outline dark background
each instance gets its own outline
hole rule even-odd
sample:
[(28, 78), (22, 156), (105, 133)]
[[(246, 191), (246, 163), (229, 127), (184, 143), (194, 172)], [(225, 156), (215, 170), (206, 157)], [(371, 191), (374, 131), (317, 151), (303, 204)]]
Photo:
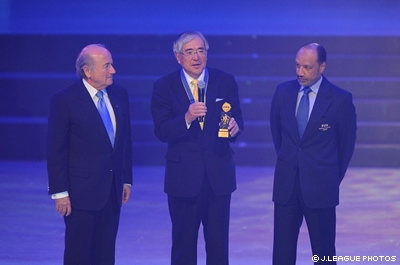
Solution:
[(329, 80), (353, 93), (358, 116), (358, 139), (351, 167), (400, 167), (400, 0), (307, 1), (294, 0), (286, 1), (225, 0), (219, 1), (126, 1), (122, 0), (106, 1), (56, 1), (0, 0), (0, 160), (44, 160), (48, 108), (51, 95), (75, 80), (74, 63), (77, 55), (84, 46), (91, 43), (104, 43), (112, 53), (116, 70), (115, 82), (126, 87), (130, 95), (134, 153), (134, 165), (162, 165), (166, 146), (154, 138), (150, 110), (150, 95), (154, 81), (179, 67), (172, 53), (172, 42), (178, 34), (186, 30), (199, 30), (206, 36), (210, 45), (208, 65), (234, 74), (239, 85), (245, 121), (245, 130), (234, 147), (237, 165), (262, 166), (273, 166), (275, 158), (269, 130), (269, 110), (271, 96), (277, 84), (295, 78), (294, 55), (302, 44), (312, 41), (318, 42), (327, 49), (328, 59), (325, 74)]

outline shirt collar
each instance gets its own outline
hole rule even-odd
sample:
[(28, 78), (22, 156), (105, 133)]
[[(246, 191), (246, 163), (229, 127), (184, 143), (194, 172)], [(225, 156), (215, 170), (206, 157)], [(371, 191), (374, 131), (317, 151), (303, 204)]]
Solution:
[[(92, 98), (93, 98), (97, 95), (95, 94), (100, 90), (98, 90), (92, 86), (84, 79), (82, 79), (84, 85), (87, 90)], [(103, 89), (99, 91), (103, 91), (103, 93), (107, 95), (107, 91), (106, 88)]]
[[(194, 78), (188, 75), (184, 69), (183, 70), (184, 74), (186, 79), (189, 85), (190, 83), (191, 85), (191, 83), (194, 79)], [(204, 81), (205, 71), (205, 69), (203, 69), (202, 73), (200, 75), (197, 79), (199, 82), (200, 80)]]
[[(311, 91), (315, 93), (316, 95), (318, 92), (323, 78), (322, 74), (320, 78), (315, 84), (314, 84), (311, 86), (310, 87)], [(304, 87), (305, 86), (301, 86), (300, 89), (300, 91), (302, 91)]]

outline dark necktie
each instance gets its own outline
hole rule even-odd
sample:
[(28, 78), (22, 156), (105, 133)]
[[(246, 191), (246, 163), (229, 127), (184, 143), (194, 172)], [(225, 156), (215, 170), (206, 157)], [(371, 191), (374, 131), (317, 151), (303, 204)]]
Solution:
[(102, 91), (98, 91), (96, 94), (96, 95), (99, 99), (97, 104), (97, 108), (103, 121), (105, 127), (107, 131), (112, 147), (114, 144), (114, 131), (110, 115), (107, 108), (103, 98), (104, 94), (104, 92)]
[(297, 115), (298, 129), (300, 138), (302, 138), (305, 129), (308, 121), (309, 111), (309, 96), (308, 96), (311, 91), (312, 90), (308, 87), (304, 87), (303, 90), (303, 95), (299, 103), (298, 109), (297, 111)]

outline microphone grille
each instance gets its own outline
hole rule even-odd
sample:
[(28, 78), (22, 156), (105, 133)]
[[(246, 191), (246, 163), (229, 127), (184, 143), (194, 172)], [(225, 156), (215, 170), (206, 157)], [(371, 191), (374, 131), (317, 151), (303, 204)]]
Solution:
[(199, 80), (197, 84), (197, 85), (199, 89), (204, 89), (205, 87), (205, 82), (203, 80)]

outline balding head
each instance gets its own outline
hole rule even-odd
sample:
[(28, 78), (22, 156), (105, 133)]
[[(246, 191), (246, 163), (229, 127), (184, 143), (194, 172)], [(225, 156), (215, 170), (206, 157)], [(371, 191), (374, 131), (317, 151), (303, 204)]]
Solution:
[(319, 44), (314, 42), (309, 42), (311, 43), (307, 43), (300, 47), (299, 52), (302, 50), (306, 49), (308, 50), (312, 50), (316, 51), (317, 55), (317, 59), (319, 64), (321, 65), (322, 63), (326, 62), (327, 58), (327, 54), (325, 48)]
[(76, 66), (76, 73), (78, 77), (86, 79), (88, 77), (85, 75), (84, 68), (85, 66), (90, 67), (88, 68), (93, 69), (94, 64), (94, 60), (93, 58), (96, 54), (100, 54), (109, 53), (109, 52), (105, 47), (104, 45), (100, 44), (90, 44), (83, 48), (81, 52), (79, 54), (77, 58), (75, 68)]
[(76, 71), (78, 76), (84, 79), (92, 86), (98, 90), (104, 89), (105, 88), (113, 83), (113, 76), (116, 72), (113, 66), (113, 62), (111, 54), (103, 45), (97, 44), (92, 44), (87, 46), (82, 50), (77, 59), (76, 64)]

